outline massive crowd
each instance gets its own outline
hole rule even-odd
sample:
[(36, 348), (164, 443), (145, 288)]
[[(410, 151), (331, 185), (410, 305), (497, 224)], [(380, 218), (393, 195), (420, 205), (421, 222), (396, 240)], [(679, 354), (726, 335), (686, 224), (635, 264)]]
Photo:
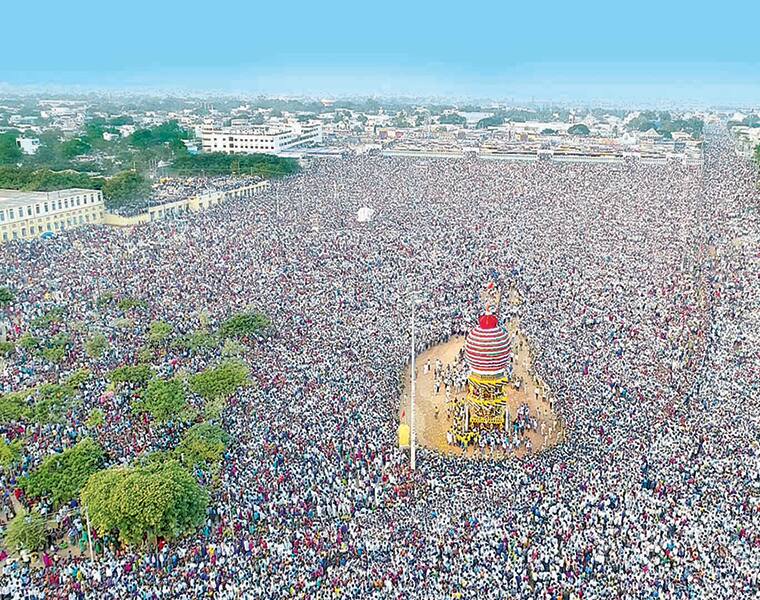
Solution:
[[(14, 555), (1, 564), (0, 597), (6, 598), (574, 598), (751, 598), (760, 595), (760, 356), (760, 260), (757, 171), (735, 156), (727, 137), (717, 130), (708, 137), (704, 165), (540, 163), (374, 157), (316, 160), (304, 174), (276, 183), (270, 193), (175, 220), (148, 224), (127, 232), (99, 227), (77, 229), (47, 241), (8, 244), (0, 249), (0, 281), (18, 292), (7, 312), (12, 338), (52, 304), (63, 305), (73, 346), (59, 368), (19, 350), (0, 375), (3, 391), (54, 380), (85, 364), (96, 373), (77, 408), (58, 424), (13, 423), (0, 426), (4, 437), (27, 439), (22, 464), (0, 476), (7, 503), (20, 475), (88, 433), (100, 440), (115, 464), (175, 441), (178, 432), (132, 416), (127, 398), (116, 394), (101, 406), (107, 370), (135, 361), (150, 319), (165, 319), (181, 334), (198, 328), (202, 313), (214, 324), (250, 305), (270, 315), (275, 329), (245, 352), (257, 386), (237, 393), (222, 413), (232, 438), (204, 527), (180, 541), (153, 548), (103, 548), (93, 564), (86, 556), (55, 556), (31, 567)], [(400, 380), (410, 340), (408, 310), (412, 290), (417, 290), (420, 350), (475, 325), (481, 285), (491, 277), (520, 291), (520, 324), (536, 351), (536, 369), (547, 383), (567, 430), (563, 444), (521, 460), (458, 460), (420, 449), (416, 472), (409, 471), (408, 458), (395, 447)], [(150, 306), (131, 331), (113, 327), (117, 309), (100, 307), (95, 300), (106, 291), (142, 299)], [(155, 361), (156, 369), (195, 372), (221, 359), (218, 348), (195, 353), (172, 351)], [(112, 347), (102, 358), (90, 359), (80, 350), (85, 330), (106, 332)], [(93, 432), (84, 421), (95, 405), (105, 409), (105, 424)], [(366, 204), (377, 211), (371, 223), (356, 223), (356, 210)], [(76, 514), (65, 521), (74, 538), (83, 525)]]

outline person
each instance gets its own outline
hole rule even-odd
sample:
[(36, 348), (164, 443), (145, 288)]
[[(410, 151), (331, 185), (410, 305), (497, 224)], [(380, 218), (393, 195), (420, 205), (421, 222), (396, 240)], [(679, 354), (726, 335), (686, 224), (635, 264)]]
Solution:
[[(2, 419), (2, 442), (23, 441), (22, 459), (0, 473), (3, 496), (28, 509), (33, 502), (63, 519), (64, 507), (18, 493), (18, 483), (51, 455), (90, 435), (107, 450), (106, 466), (126, 465), (177, 445), (191, 423), (161, 423), (133, 412), (134, 389), (109, 390), (108, 372), (147, 358), (156, 377), (201, 373), (234, 353), (249, 366), (252, 385), (235, 391), (216, 420), (231, 436), (215, 473), (193, 472), (210, 496), (203, 525), (157, 548), (122, 546), (112, 534), (94, 566), (84, 557), (47, 548), (54, 564), (25, 563), (12, 551), (0, 566), (0, 592), (15, 598), (328, 598), (433, 598), (751, 598), (758, 595), (757, 458), (758, 372), (758, 170), (738, 157), (724, 128), (708, 127), (703, 164), (540, 162), (364, 157), (317, 159), (302, 174), (276, 182), (263, 195), (227, 201), (207, 211), (120, 231), (92, 225), (61, 233), (52, 240), (12, 241), (0, 247), (0, 284), (12, 287), (16, 299), (3, 309), (14, 347), (0, 376), (0, 393), (31, 389), (30, 406), (38, 402), (41, 389), (86, 365), (92, 374), (68, 409), (54, 419)], [(524, 412), (512, 416), (514, 427), (500, 437), (520, 458), (497, 464), (481, 449), (487, 438), (452, 440), (468, 457), (420, 448), (415, 472), (396, 445), (399, 385), (411, 341), (403, 304), (411, 280), (426, 296), (417, 309), (421, 349), (462, 333), (478, 314), (478, 287), (495, 268), (523, 300), (514, 310), (532, 350), (534, 369), (552, 390), (548, 403), (565, 425), (563, 442), (546, 451), (536, 451)], [(239, 343), (188, 344), (200, 333), (216, 334), (224, 320), (251, 307), (268, 315), (272, 329)], [(64, 357), (54, 365), (22, 338), (28, 331), (46, 341), (65, 332)], [(146, 343), (154, 320), (172, 325), (172, 342), (157, 350)], [(362, 202), (377, 208), (370, 228), (342, 219)], [(100, 356), (88, 356), (83, 348), (93, 332), (101, 332), (109, 346)], [(189, 390), (188, 407), (200, 420), (209, 405)], [(81, 538), (79, 508), (73, 506), (72, 537)], [(95, 408), (104, 413), (101, 425), (86, 423)], [(340, 180), (345, 202), (335, 204), (333, 191)], [(64, 311), (57, 321), (47, 317), (56, 305)], [(457, 378), (441, 366), (441, 381)], [(146, 304), (126, 309), (130, 297)]]

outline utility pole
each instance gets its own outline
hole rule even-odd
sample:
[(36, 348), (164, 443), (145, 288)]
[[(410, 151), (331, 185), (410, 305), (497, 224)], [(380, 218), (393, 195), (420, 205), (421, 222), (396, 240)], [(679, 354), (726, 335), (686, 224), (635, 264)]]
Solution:
[(411, 327), (411, 388), (410, 411), (410, 448), (411, 446), (410, 461), (412, 470), (416, 470), (416, 437), (415, 414), (416, 386), (416, 342), (415, 330), (416, 322), (416, 298), (413, 292), (412, 296)]
[(94, 555), (92, 542), (91, 527), (90, 521), (89, 510), (87, 506), (85, 505), (86, 524), (87, 528), (88, 541), (90, 557), (92, 562), (94, 562)]

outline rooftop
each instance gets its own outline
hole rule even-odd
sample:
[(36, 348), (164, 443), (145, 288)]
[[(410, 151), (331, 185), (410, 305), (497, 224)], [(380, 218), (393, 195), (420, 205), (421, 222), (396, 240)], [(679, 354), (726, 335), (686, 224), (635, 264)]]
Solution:
[(82, 194), (97, 193), (99, 190), (79, 188), (70, 188), (61, 190), (47, 192), (43, 191), (26, 191), (6, 189), (0, 189), (0, 208), (12, 208), (30, 205), (59, 198), (64, 198)]

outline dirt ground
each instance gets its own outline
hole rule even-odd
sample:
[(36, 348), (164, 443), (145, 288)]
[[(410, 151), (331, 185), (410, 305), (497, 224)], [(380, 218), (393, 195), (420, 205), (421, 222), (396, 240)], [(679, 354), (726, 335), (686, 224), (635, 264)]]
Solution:
[[(458, 446), (449, 446), (446, 439), (446, 433), (450, 426), (447, 416), (446, 394), (443, 388), (435, 395), (434, 382), (434, 368), (425, 374), (424, 367), (428, 360), (434, 365), (436, 359), (440, 359), (444, 367), (455, 362), (465, 340), (462, 335), (451, 339), (420, 354), (417, 358), (416, 413), (417, 445), (436, 450), (445, 454), (481, 458), (480, 450), (470, 447), (465, 454)], [(535, 453), (559, 443), (564, 435), (562, 425), (552, 409), (551, 394), (544, 382), (532, 374), (530, 351), (526, 339), (519, 333), (517, 321), (512, 321), (506, 324), (513, 340), (514, 379), (523, 381), (519, 391), (514, 385), (510, 385), (508, 394), (509, 414), (515, 415), (519, 406), (525, 402), (529, 407), (531, 416), (536, 416), (539, 422), (539, 431), (530, 431), (525, 434), (530, 438)], [(410, 367), (406, 368), (404, 376), (405, 385), (401, 402), (400, 420), (409, 425), (410, 405)], [(494, 453), (494, 457), (503, 458), (510, 456), (524, 457), (527, 452), (522, 446), (519, 450), (506, 453), (499, 451)], [(546, 444), (540, 430), (540, 422), (545, 423), (544, 430), (547, 435)], [(464, 393), (452, 394), (452, 399), (463, 397)], [(437, 405), (439, 415), (435, 416)]]

